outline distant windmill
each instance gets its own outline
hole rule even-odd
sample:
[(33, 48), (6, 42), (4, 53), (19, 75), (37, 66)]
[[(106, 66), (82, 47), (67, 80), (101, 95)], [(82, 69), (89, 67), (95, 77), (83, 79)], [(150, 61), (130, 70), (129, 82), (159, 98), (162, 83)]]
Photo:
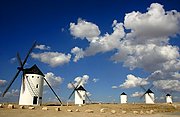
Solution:
[(146, 92), (139, 98), (142, 99), (144, 97), (146, 105), (147, 104), (154, 104), (155, 99), (154, 94), (151, 90), (151, 89), (153, 86), (152, 84), (148, 89), (147, 91), (142, 85), (141, 88)]
[(70, 99), (75, 92), (75, 104), (80, 105), (82, 105), (86, 103), (85, 99), (88, 98), (89, 101), (91, 102), (91, 101), (86, 92), (87, 92), (82, 85), (79, 84), (82, 82), (82, 78), (78, 83), (76, 87), (73, 83), (70, 82), (72, 86), (74, 89), (72, 93), (71, 94), (68, 99)]
[(19, 63), (20, 67), (17, 68), (18, 70), (16, 74), (11, 81), (5, 90), (2, 95), (4, 98), (4, 96), (7, 92), (13, 83), (17, 78), (21, 71), (22, 71), (22, 81), (20, 94), (19, 101), (19, 105), (41, 105), (42, 103), (43, 84), (44, 82), (45, 81), (50, 88), (61, 104), (62, 104), (61, 100), (59, 98), (48, 82), (44, 77), (45, 77), (44, 75), (36, 65), (34, 65), (30, 68), (26, 68), (25, 70), (24, 66), (29, 56), (36, 45), (36, 43), (35, 41), (33, 45), (30, 49), (23, 62), (21, 60), (19, 53), (17, 53), (17, 59)]
[(120, 102), (123, 103), (127, 103), (127, 94), (126, 94), (123, 92), (120, 96)]

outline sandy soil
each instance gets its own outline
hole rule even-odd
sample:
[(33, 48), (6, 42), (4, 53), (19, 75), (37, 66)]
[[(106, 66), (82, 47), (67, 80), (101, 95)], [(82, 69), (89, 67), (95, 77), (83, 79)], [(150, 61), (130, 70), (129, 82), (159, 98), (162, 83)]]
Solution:
[[(2, 106), (4, 107), (2, 108), (0, 108), (0, 117), (32, 117), (36, 116), (41, 117), (130, 117), (134, 116), (137, 117), (180, 117), (180, 104), (154, 104), (150, 105), (146, 104), (93, 104), (82, 106), (74, 106), (76, 105), (68, 106), (50, 106), (46, 105), (40, 106), (35, 106), (35, 109), (31, 110), (30, 110), (28, 106), (25, 106), (25, 109), (20, 109), (20, 106), (16, 104), (14, 109), (9, 109), (7, 104), (6, 104)], [(88, 113), (84, 111), (89, 110), (87, 109), (93, 110), (93, 113)], [(61, 111), (57, 111), (54, 109), (58, 107), (62, 108), (61, 109)], [(100, 111), (103, 107), (105, 111), (104, 113), (100, 112)], [(49, 109), (47, 110), (42, 110), (43, 107), (47, 107)], [(67, 112), (68, 109), (74, 111), (72, 112)], [(110, 112), (115, 109), (115, 113)], [(76, 112), (76, 109), (80, 110), (78, 111), (80, 112)]]

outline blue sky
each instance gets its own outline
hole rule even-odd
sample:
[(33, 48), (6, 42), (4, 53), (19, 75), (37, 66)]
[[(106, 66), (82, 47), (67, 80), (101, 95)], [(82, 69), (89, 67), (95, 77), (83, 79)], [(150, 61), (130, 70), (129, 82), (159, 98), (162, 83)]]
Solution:
[[(52, 1), (48, 0), (29, 0), (25, 1), (21, 0), (16, 1), (10, 0), (5, 1), (0, 1), (0, 51), (0, 92), (2, 93), (10, 80), (16, 73), (18, 64), (15, 58), (18, 51), (23, 59), (35, 39), (39, 45), (34, 49), (32, 54), (29, 58), (25, 67), (30, 67), (36, 63), (52, 84), (55, 90), (62, 100), (66, 101), (72, 90), (67, 87), (70, 81), (76, 83), (78, 78), (83, 78), (85, 87), (91, 94), (90, 98), (95, 101), (111, 102), (114, 98), (117, 103), (119, 100), (119, 96), (123, 91), (128, 94), (130, 102), (144, 102), (137, 96), (142, 93), (141, 85), (147, 88), (152, 84), (155, 84), (153, 90), (157, 96), (157, 101), (164, 101), (160, 98), (166, 93), (172, 93), (176, 101), (180, 100), (178, 92), (180, 91), (180, 56), (179, 52), (180, 40), (180, 14), (179, 1), (174, 0), (154, 1), (148, 0), (144, 1), (124, 0), (108, 0), (104, 1), (88, 0), (89, 1), (81, 0), (62, 0), (60, 1), (56, 0)], [(9, 97), (1, 98), (1, 101), (6, 101), (17, 100), (21, 82), (21, 76), (19, 76), (9, 90)], [(57, 101), (49, 89), (45, 85), (44, 96), (44, 101)], [(172, 84), (176, 85), (173, 88)]]

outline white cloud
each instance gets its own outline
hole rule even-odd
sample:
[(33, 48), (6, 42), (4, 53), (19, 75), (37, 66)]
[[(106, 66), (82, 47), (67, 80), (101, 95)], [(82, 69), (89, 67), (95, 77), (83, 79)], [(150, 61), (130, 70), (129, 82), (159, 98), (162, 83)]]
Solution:
[[(88, 40), (89, 44), (86, 48), (82, 48), (76, 47), (71, 50), (71, 54), (75, 55), (74, 60), (76, 63), (80, 59), (84, 58), (84, 57), (96, 55), (98, 53), (103, 53), (116, 50), (114, 51), (116, 52), (111, 58), (115, 63), (122, 62), (125, 67), (129, 67), (132, 70), (136, 68), (140, 68), (150, 73), (151, 73), (145, 80), (147, 84), (148, 79), (153, 81), (156, 80), (170, 80), (174, 82), (176, 81), (179, 82), (180, 58), (179, 47), (170, 45), (170, 38), (180, 34), (180, 13), (175, 10), (167, 11), (163, 8), (163, 5), (156, 3), (152, 3), (148, 9), (147, 7), (147, 12), (143, 13), (138, 11), (136, 12), (134, 11), (126, 14), (124, 19), (124, 23), (119, 23), (115, 19), (112, 24), (113, 32), (110, 34), (107, 33), (102, 36), (102, 34), (100, 34), (99, 27), (96, 24), (82, 20), (78, 21), (76, 26), (74, 22), (70, 24), (70, 32), (72, 27), (78, 27), (77, 29), (75, 28), (73, 30), (81, 33), (71, 33), (73, 36)], [(141, 78), (130, 75), (124, 83), (119, 86), (125, 88), (135, 87), (139, 85), (139, 81), (143, 79)], [(88, 35), (83, 28), (78, 28), (82, 25), (86, 27), (91, 27), (85, 24), (90, 24), (97, 28), (91, 28), (91, 32), (99, 32), (94, 35)], [(129, 33), (124, 33), (127, 31)], [(158, 87), (163, 88), (164, 87)]]
[(5, 94), (5, 98), (10, 98), (15, 96), (15, 97), (19, 96), (19, 90), (17, 89), (12, 89), (10, 93), (9, 91)]
[(131, 29), (131, 33), (127, 36), (133, 37), (134, 38), (135, 36), (134, 42), (141, 43), (156, 43), (161, 41), (163, 42), (167, 42), (168, 40), (167, 36), (172, 36), (179, 33), (180, 31), (180, 26), (179, 28), (180, 20), (180, 13), (175, 10), (170, 11), (166, 11), (164, 10), (162, 5), (157, 3), (153, 3), (149, 6), (151, 7), (146, 10), (149, 10), (145, 13), (142, 13), (138, 11), (136, 12), (134, 11), (130, 13), (126, 14), (125, 18), (124, 19), (124, 24), (125, 28), (130, 29)]
[(146, 85), (150, 83), (146, 80), (148, 79), (144, 79), (139, 77), (135, 77), (134, 75), (130, 74), (126, 76), (128, 77), (127, 78), (124, 83), (119, 86), (122, 88), (131, 88), (139, 86), (143, 85), (141, 86)]
[(86, 92), (86, 93), (88, 97), (92, 96), (92, 95), (90, 92)]
[(42, 50), (49, 50), (52, 49), (48, 46), (44, 45), (36, 45), (35, 49), (36, 48)]
[(153, 84), (153, 85), (159, 89), (160, 89), (167, 92), (178, 91), (180, 91), (180, 81), (178, 80), (156, 80), (158, 81), (154, 81)]
[(136, 92), (132, 94), (131, 97), (140, 97), (145, 93), (143, 92)]
[(112, 86), (112, 89), (117, 89), (119, 87), (117, 86)]
[[(72, 82), (75, 87), (79, 84), (79, 87), (81, 84), (83, 87), (85, 84), (87, 84), (88, 81), (89, 79), (89, 76), (88, 75), (83, 75), (82, 77), (77, 77), (74, 79), (74, 82)], [(72, 89), (73, 87), (71, 83), (68, 83), (67, 87), (70, 89)], [(80, 82), (81, 81), (81, 82)], [(80, 83), (80, 84), (79, 84)]]
[(95, 83), (99, 81), (99, 79), (94, 78), (92, 81)]
[[(76, 47), (71, 50), (71, 54), (72, 52), (75, 56), (74, 61), (77, 62), (80, 58), (84, 58), (86, 56), (90, 56), (94, 55), (98, 53), (102, 53), (107, 52), (113, 50), (119, 46), (120, 42), (121, 39), (123, 38), (125, 34), (124, 30), (123, 25), (122, 23), (118, 23), (116, 22), (118, 21), (114, 20), (112, 25), (113, 31), (111, 34), (106, 33), (104, 36), (101, 36), (97, 35), (92, 38), (88, 39), (90, 38), (86, 36), (84, 37), (90, 42), (89, 47), (87, 47), (84, 51), (82, 48)], [(88, 23), (90, 23), (89, 21)], [(88, 32), (90, 32), (89, 30)]]
[(42, 53), (38, 53), (40, 54), (33, 53), (31, 54), (32, 58), (37, 59), (44, 63), (48, 64), (52, 67), (54, 67), (62, 65), (66, 63), (69, 63), (71, 58), (71, 55), (69, 54), (65, 55), (67, 54), (56, 52), (46, 52)]
[(16, 57), (14, 57), (10, 59), (10, 63), (15, 63), (17, 61)]
[(7, 85), (7, 81), (5, 80), (1, 80), (0, 78), (0, 87), (5, 87)]
[(87, 38), (89, 40), (94, 40), (92, 39), (98, 36), (99, 36), (100, 32), (99, 28), (96, 24), (89, 22), (86, 21), (79, 18), (77, 24), (73, 23), (70, 23), (70, 30), (69, 28), (71, 35), (72, 35), (76, 38), (80, 38), (82, 39)]
[(80, 58), (84, 58), (84, 51), (81, 49), (83, 48), (75, 47), (72, 49), (71, 48), (71, 53), (75, 55), (74, 59), (72, 60), (75, 62), (77, 62)]
[[(52, 87), (57, 87), (63, 82), (63, 78), (62, 78), (59, 76), (55, 76), (55, 74), (51, 72), (49, 72), (45, 74), (45, 78)], [(47, 85), (45, 82), (44, 85)]]

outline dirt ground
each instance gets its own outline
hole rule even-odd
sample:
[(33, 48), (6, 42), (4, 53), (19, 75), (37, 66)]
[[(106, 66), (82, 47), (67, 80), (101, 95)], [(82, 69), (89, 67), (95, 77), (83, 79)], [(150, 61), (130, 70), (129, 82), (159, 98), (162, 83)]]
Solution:
[[(15, 105), (15, 107), (14, 109), (10, 109), (8, 108), (8, 104), (3, 105), (3, 108), (0, 108), (0, 117), (32, 117), (36, 116), (41, 117), (133, 117), (131, 116), (140, 117), (180, 117), (180, 104), (176, 103), (178, 104), (92, 104), (81, 106), (76, 106), (74, 105), (70, 106), (66, 106), (46, 105), (48, 104), (41, 106), (33, 106), (36, 108), (31, 110), (30, 111), (29, 106), (25, 106), (24, 110), (23, 108), (22, 110), (19, 105)], [(57, 108), (58, 106), (61, 110), (60, 111), (56, 111), (55, 108)], [(47, 110), (42, 110), (43, 107), (46, 107)], [(94, 111), (89, 113), (88, 113), (87, 110), (89, 110)], [(73, 112), (68, 112), (67, 110), (71, 110)], [(78, 108), (79, 112), (75, 112)], [(102, 112), (100, 112), (100, 110), (105, 110)]]

